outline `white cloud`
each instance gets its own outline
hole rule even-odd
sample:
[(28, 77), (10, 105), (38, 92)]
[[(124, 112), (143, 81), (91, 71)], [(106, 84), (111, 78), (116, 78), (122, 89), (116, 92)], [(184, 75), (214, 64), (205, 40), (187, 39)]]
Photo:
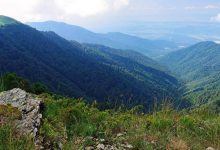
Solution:
[(220, 24), (220, 12), (218, 15), (211, 18), (211, 21), (215, 22), (219, 22)]
[(218, 6), (210, 4), (211, 5), (207, 5), (203, 8), (208, 9), (215, 9), (220, 8)]
[(113, 8), (115, 9), (119, 9), (125, 6), (129, 5), (129, 0), (113, 0)]
[(109, 6), (106, 0), (55, 0), (55, 2), (59, 8), (65, 12), (67, 14), (72, 14), (79, 15), (83, 17), (85, 17), (98, 14), (99, 13), (107, 11), (107, 10)]
[(24, 19), (24, 20), (29, 18), (31, 14), (31, 8), (33, 8), (36, 4), (37, 6), (38, 0), (18, 0), (20, 1), (14, 0), (0, 0), (0, 13), (1, 15), (5, 15), (17, 18), (21, 18), (21, 15)]
[(35, 21), (42, 20), (55, 19), (59, 20), (61, 18), (64, 20), (69, 20), (73, 17), (77, 18), (91, 17), (89, 16), (101, 15), (104, 13), (112, 12), (113, 11), (117, 11), (128, 5), (129, 5), (129, 0), (0, 0), (0, 15), (4, 15), (12, 17), (22, 21)]
[(205, 9), (209, 10), (213, 9), (217, 9), (220, 8), (216, 5), (209, 4), (205, 6), (187, 6), (183, 9), (188, 10), (203, 10)]

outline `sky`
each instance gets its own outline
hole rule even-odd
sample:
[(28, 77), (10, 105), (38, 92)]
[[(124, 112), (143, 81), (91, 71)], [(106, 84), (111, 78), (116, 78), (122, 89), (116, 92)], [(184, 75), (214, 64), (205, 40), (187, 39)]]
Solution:
[(107, 28), (111, 26), (128, 26), (132, 24), (141, 24), (149, 22), (213, 22), (220, 23), (220, 0), (0, 0), (0, 15), (4, 15), (12, 17), (20, 21), (25, 22), (42, 21), (51, 20), (67, 22), (68, 23), (83, 26), (92, 29), (103, 28)]

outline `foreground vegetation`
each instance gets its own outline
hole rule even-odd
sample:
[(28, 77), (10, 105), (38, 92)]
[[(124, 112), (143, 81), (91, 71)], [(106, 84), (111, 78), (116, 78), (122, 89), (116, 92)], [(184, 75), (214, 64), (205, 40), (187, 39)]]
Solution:
[(11, 106), (0, 105), (0, 150), (29, 150), (34, 149), (34, 145), (33, 141), (29, 135), (23, 135), (19, 133), (18, 134), (17, 128), (15, 125), (15, 123), (16, 119), (20, 119), (21, 117), (21, 113), (18, 109)]
[[(89, 146), (97, 146), (97, 143), (102, 143), (106, 145), (115, 145), (115, 147), (119, 147), (124, 144), (132, 145), (133, 149), (147, 150), (164, 149), (184, 150), (193, 149), (198, 150), (208, 148), (206, 147), (220, 148), (220, 101), (216, 101), (190, 110), (177, 110), (173, 109), (171, 104), (167, 102), (163, 104), (155, 104), (153, 112), (146, 114), (142, 114), (142, 107), (138, 106), (128, 110), (124, 107), (120, 107), (116, 109), (104, 110), (99, 110), (99, 105), (96, 101), (92, 104), (87, 103), (82, 99), (76, 99), (45, 93), (47, 88), (41, 84), (32, 84), (14, 74), (6, 74), (1, 79), (0, 84), (1, 90), (9, 90), (10, 88), (19, 87), (37, 93), (39, 98), (43, 99), (44, 105), (42, 110), (43, 118), (41, 127), (39, 133), (39, 137), (43, 139), (43, 143), (46, 149), (62, 147), (64, 149), (83, 149)], [(28, 135), (20, 135), (17, 131), (14, 120), (21, 118), (21, 115), (17, 109), (10, 106), (6, 106), (0, 105), (0, 150), (15, 150), (34, 149), (33, 139)]]
[(15, 88), (19, 88), (31, 93), (38, 94), (45, 93), (49, 93), (49, 90), (47, 86), (43, 84), (38, 82), (34, 83), (29, 82), (28, 80), (24, 79), (16, 74), (14, 73), (6, 73), (1, 76), (0, 77), (0, 92), (9, 90)]
[[(39, 96), (44, 99), (43, 119), (43, 123), (40, 130), (40, 137), (44, 138), (44, 142), (48, 149), (52, 147), (59, 148), (59, 143), (63, 143), (63, 149), (82, 149), (88, 146), (95, 146), (97, 141), (93, 141), (96, 139), (102, 143), (111, 145), (115, 144), (119, 146), (124, 143), (128, 143), (132, 145), (134, 149), (146, 150), (165, 149), (173, 149), (182, 150), (193, 149), (197, 150), (208, 148), (206, 147), (220, 148), (220, 123), (219, 102), (208, 106), (204, 106), (193, 110), (185, 110), (179, 111), (172, 109), (170, 105), (163, 105), (162, 107), (155, 107), (155, 112), (148, 114), (142, 114), (139, 107), (136, 107), (130, 110), (126, 110), (122, 108), (117, 110), (109, 110), (101, 111), (96, 108), (97, 104), (95, 103), (91, 105), (87, 104), (81, 99), (73, 99), (47, 94), (43, 94)], [(21, 149), (30, 148), (31, 139), (28, 137), (21, 137), (17, 136), (15, 128), (9, 124), (1, 124), (0, 129), (0, 149)], [(0, 112), (0, 115), (5, 114)]]
[[(49, 140), (53, 141), (60, 140), (61, 136), (63, 140), (68, 136), (65, 146), (73, 147), (74, 145), (78, 149), (84, 146), (94, 145), (93, 141), (88, 141), (87, 137), (91, 136), (100, 139), (104, 139), (108, 143), (128, 143), (132, 145), (137, 149), (204, 149), (209, 146), (217, 148), (220, 148), (220, 115), (216, 109), (211, 110), (206, 107), (189, 111), (177, 111), (173, 109), (168, 105), (164, 105), (162, 109), (151, 114), (144, 115), (139, 112), (138, 108), (124, 111), (123, 109), (115, 111), (111, 110), (99, 111), (94, 105), (90, 106), (85, 104), (82, 100), (73, 100), (66, 98), (60, 98), (43, 94), (46, 106), (43, 114), (44, 118), (44, 123), (41, 129), (41, 134)], [(125, 135), (121, 138), (116, 136), (121, 133)]]

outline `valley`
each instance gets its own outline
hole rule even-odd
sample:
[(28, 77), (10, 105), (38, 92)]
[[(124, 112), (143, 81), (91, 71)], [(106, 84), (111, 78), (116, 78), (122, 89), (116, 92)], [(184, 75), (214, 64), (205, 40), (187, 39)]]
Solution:
[(220, 45), (213, 42), (202, 42), (188, 48), (177, 51), (169, 54), (159, 61), (164, 64), (185, 82), (186, 91), (185, 98), (191, 100), (196, 105), (200, 105), (206, 103), (210, 101), (219, 100), (219, 75), (220, 71), (219, 67), (220, 49)]
[[(1, 73), (14, 72), (21, 76), (22, 76), (33, 82), (37, 82), (38, 81), (46, 84), (50, 89), (58, 94), (72, 96), (77, 98), (84, 97), (91, 101), (93, 100), (97, 100), (101, 103), (107, 101), (111, 103), (123, 103), (126, 105), (130, 105), (129, 107), (142, 104), (148, 109), (153, 105), (153, 100), (157, 98), (160, 102), (163, 98), (169, 97), (171, 99), (178, 96), (178, 92), (177, 92), (179, 84), (178, 80), (166, 71), (166, 69), (153, 60), (136, 52), (118, 50), (102, 46), (81, 44), (76, 42), (66, 40), (53, 32), (40, 32), (26, 25), (13, 21), (17, 23), (3, 26), (0, 31), (1, 38), (0, 39), (1, 49), (0, 58), (0, 63)], [(10, 45), (6, 44), (10, 41)], [(130, 102), (126, 102), (129, 98)]]
[[(220, 45), (212, 41), (201, 41), (181, 49), (177, 43), (167, 40), (150, 40), (118, 32), (105, 33), (95, 33), (81, 27), (60, 22), (53, 21), (39, 22), (30, 22), (25, 24), (7, 16), (0, 16), (0, 146), (0, 150), (30, 149), (105, 150), (152, 150), (156, 149), (181, 150), (199, 149), (216, 150), (220, 147), (220, 124)], [(19, 129), (24, 128), (24, 135)], [(32, 102), (38, 104), (31, 106)], [(30, 127), (25, 127), (26, 122)], [(24, 124), (18, 123), (24, 121)]]

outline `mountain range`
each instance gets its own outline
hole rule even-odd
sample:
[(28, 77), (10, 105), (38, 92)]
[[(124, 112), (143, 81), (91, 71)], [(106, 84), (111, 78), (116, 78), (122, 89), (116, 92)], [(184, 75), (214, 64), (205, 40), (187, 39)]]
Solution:
[(2, 74), (6, 72), (14, 72), (21, 76), (26, 78), (33, 82), (38, 81), (44, 83), (55, 93), (74, 97), (83, 97), (90, 101), (95, 99), (101, 103), (109, 103), (117, 105), (119, 102), (130, 106), (142, 104), (147, 108), (153, 105), (155, 98), (159, 101), (166, 97), (177, 97), (179, 84), (178, 80), (174, 77), (163, 67), (153, 60), (134, 51), (125, 51), (104, 46), (99, 45), (83, 44), (73, 41), (69, 41), (59, 36), (53, 32), (41, 32), (17, 21), (4, 16), (0, 16), (0, 73)]
[(164, 64), (186, 83), (186, 91), (185, 96), (196, 104), (205, 103), (210, 100), (218, 100), (220, 97), (220, 45), (215, 43), (216, 42), (212, 42), (206, 41), (208, 42), (203, 42), (199, 43), (187, 48), (171, 53), (164, 57), (160, 59), (160, 62)]
[(64, 38), (68, 40), (73, 40), (81, 43), (85, 43), (96, 44), (105, 45), (113, 48), (127, 50), (133, 50), (141, 53), (147, 56), (152, 57), (159, 57), (166, 54), (170, 52), (178, 49), (178, 44), (169, 41), (163, 40), (150, 40), (118, 32), (113, 32), (104, 34), (99, 33), (95, 33), (79, 26), (71, 25), (62, 22), (48, 21), (46, 22), (34, 22), (26, 23), (29, 25), (41, 31), (53, 31)]
[[(90, 101), (96, 100), (103, 104), (114, 105), (121, 103), (131, 106), (142, 104), (147, 108), (150, 108), (156, 99), (160, 100), (168, 98), (180, 103), (180, 99), (184, 100), (185, 104), (191, 103), (195, 105), (205, 104), (210, 101), (214, 101), (220, 99), (220, 45), (214, 42), (208, 41), (199, 43), (189, 47), (171, 52), (167, 54), (156, 49), (154, 54), (162, 57), (156, 59), (156, 61), (143, 54), (144, 52), (140, 47), (146, 45), (151, 45), (152, 49), (156, 48), (152, 45), (158, 45), (163, 48), (167, 43), (161, 44), (162, 41), (158, 41), (158, 44), (151, 44), (157, 41), (148, 40), (120, 33), (97, 34), (80, 27), (57, 22), (30, 23), (34, 26), (35, 25), (45, 31), (39, 31), (27, 25), (21, 23), (9, 17), (0, 16), (0, 73), (13, 72), (28, 79), (33, 82), (39, 81), (46, 84), (52, 91), (58, 94), (74, 97), (83, 97)], [(124, 49), (119, 45), (123, 43), (130, 48)], [(61, 36), (54, 32), (52, 32), (57, 29)], [(132, 50), (131, 46), (138, 47)], [(115, 46), (116, 42), (121, 43)], [(148, 54), (152, 53), (148, 50)]]

